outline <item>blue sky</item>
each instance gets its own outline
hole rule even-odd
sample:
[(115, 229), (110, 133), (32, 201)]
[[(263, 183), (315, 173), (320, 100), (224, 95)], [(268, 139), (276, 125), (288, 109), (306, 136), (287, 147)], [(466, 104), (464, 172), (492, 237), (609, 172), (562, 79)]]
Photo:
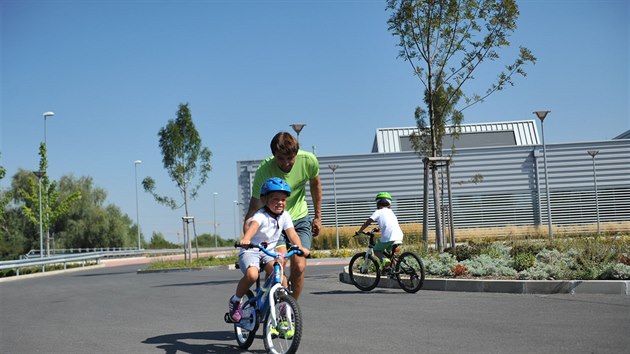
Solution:
[[(37, 169), (38, 147), (44, 136), (43, 112), (53, 111), (57, 114), (46, 121), (50, 176), (56, 179), (63, 175), (92, 176), (95, 184), (108, 192), (107, 204), (115, 204), (132, 218), (136, 219), (134, 160), (143, 160), (138, 167), (138, 181), (147, 176), (155, 177), (159, 193), (177, 196), (175, 187), (163, 169), (156, 132), (175, 116), (179, 103), (188, 102), (204, 144), (213, 152), (213, 172), (191, 208), (199, 234), (213, 231), (213, 191), (216, 195), (218, 233), (225, 238), (233, 237), (236, 193), (236, 161), (268, 157), (270, 138), (280, 130), (291, 131), (291, 123), (307, 123), (299, 138), (303, 148), (324, 156), (370, 153), (376, 128), (414, 126), (413, 111), (421, 102), (422, 85), (411, 75), (410, 65), (397, 57), (396, 39), (387, 31), (385, 1), (158, 1), (0, 0), (1, 32), (1, 83), (0, 164), (6, 168), (9, 176), (0, 182), (0, 188), (6, 188), (18, 168)], [(551, 110), (545, 122), (545, 143), (608, 140), (630, 129), (628, 84), (629, 80), (630, 2), (623, 0), (521, 0), (517, 32), (511, 37), (513, 47), (504, 53), (505, 65), (520, 45), (530, 48), (539, 62), (526, 68), (528, 77), (516, 79), (516, 85), (493, 95), (483, 103), (465, 110), (465, 123), (535, 119), (532, 110)], [(183, 212), (156, 204), (151, 196), (139, 190), (140, 225), (146, 240), (156, 230), (172, 241), (177, 241)], [(481, 94), (499, 71), (488, 65), (463, 89)]]

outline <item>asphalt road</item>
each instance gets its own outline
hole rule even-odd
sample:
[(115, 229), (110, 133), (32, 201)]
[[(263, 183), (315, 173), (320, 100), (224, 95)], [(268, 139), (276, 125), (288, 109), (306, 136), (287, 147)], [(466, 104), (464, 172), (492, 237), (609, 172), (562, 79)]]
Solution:
[[(306, 328), (300, 348), (300, 353), (628, 353), (630, 346), (630, 297), (621, 295), (562, 294), (536, 295), (426, 291), (409, 294), (397, 289), (377, 289), (368, 293), (359, 292), (353, 286), (339, 282), (342, 265), (309, 266), (306, 289), (300, 300)], [(138, 264), (77, 271), (0, 283), (0, 353), (240, 353), (233, 336), (232, 326), (223, 322), (228, 297), (232, 294), (241, 271), (221, 269), (165, 273), (137, 274)], [(263, 339), (256, 339), (248, 353), (264, 353)]]

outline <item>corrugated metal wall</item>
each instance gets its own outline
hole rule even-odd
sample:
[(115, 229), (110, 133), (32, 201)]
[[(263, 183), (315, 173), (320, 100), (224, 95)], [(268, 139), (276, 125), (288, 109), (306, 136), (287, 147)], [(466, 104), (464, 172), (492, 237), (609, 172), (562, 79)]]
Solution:
[[(517, 225), (547, 225), (547, 218), (542, 149), (539, 145), (486, 148), (460, 149), (452, 158), (451, 171), (454, 224), (456, 228), (472, 228)], [(596, 160), (600, 221), (630, 221), (630, 140), (614, 140), (610, 141), (547, 145), (548, 172), (553, 225), (568, 225), (592, 223), (596, 221), (592, 157), (587, 154), (587, 150), (599, 150)], [(374, 210), (373, 196), (380, 191), (389, 191), (395, 198), (394, 209), (402, 223), (421, 223), (422, 217), (423, 163), (416, 154), (408, 152), (318, 157), (323, 190), (323, 225), (335, 226), (334, 205), (333, 172), (327, 166), (331, 164), (338, 165), (335, 175), (339, 225), (360, 225)], [(248, 203), (250, 195), (250, 184), (259, 161), (242, 161), (237, 163), (239, 178), (240, 202)], [(444, 206), (449, 202), (446, 190), (442, 199)], [(484, 177), (480, 184), (472, 181), (475, 176)], [(446, 173), (440, 177), (446, 187)], [(430, 227), (434, 229), (432, 211)], [(432, 194), (429, 204), (432, 210)]]

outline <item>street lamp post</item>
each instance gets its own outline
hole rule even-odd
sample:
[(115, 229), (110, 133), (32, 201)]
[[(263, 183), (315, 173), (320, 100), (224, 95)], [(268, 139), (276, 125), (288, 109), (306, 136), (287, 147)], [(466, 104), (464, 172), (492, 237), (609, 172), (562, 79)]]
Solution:
[(234, 205), (234, 234), (235, 240), (238, 240), (239, 238), (238, 227), (238, 222), (240, 219), (241, 218), (237, 218), (238, 212), (238, 206), (241, 204), (236, 200), (233, 201)]
[(340, 246), (339, 243), (339, 238), (338, 217), (337, 206), (336, 185), (336, 179), (335, 172), (339, 165), (335, 164), (331, 164), (327, 166), (332, 170), (333, 174), (333, 179), (334, 203), (335, 217), (336, 239), (336, 246), (338, 250)]
[[(46, 156), (48, 154), (47, 145), (47, 126), (46, 122), (49, 117), (54, 117), (55, 113), (51, 111), (48, 111), (43, 113), (44, 121), (44, 147), (46, 152)], [(46, 252), (47, 256), (50, 256), (50, 233), (49, 228), (47, 225), (46, 232)], [(48, 210), (48, 199), (47, 197), (46, 204), (46, 210)], [(48, 166), (45, 166), (44, 175), (45, 175), (47, 167)], [(47, 220), (48, 222), (48, 217)]]
[(597, 233), (599, 236), (601, 231), (600, 226), (600, 218), (599, 214), (598, 197), (597, 179), (596, 175), (595, 156), (600, 152), (597, 150), (588, 150), (587, 152), (592, 158), (593, 175), (594, 185), (595, 198), (596, 210), (597, 229)]
[(47, 131), (46, 124), (47, 118), (52, 117), (56, 114), (53, 112), (49, 111), (43, 113), (44, 121), (44, 145), (46, 145), (46, 137)]
[(38, 179), (38, 185), (39, 207), (39, 222), (40, 244), (40, 258), (43, 258), (43, 234), (42, 215), (42, 211), (41, 182), (41, 178), (45, 175), (45, 171), (35, 171), (33, 172)]
[(143, 162), (140, 160), (135, 160), (134, 163), (135, 179), (135, 183), (136, 205), (136, 212), (137, 230), (138, 246), (138, 250), (142, 249), (141, 248), (141, 236), (139, 220), (139, 212), (138, 191), (137, 170), (137, 166)]
[(298, 144), (299, 142), (299, 137), (300, 133), (306, 124), (291, 124), (292, 129), (296, 132), (297, 136)]
[(216, 215), (216, 197), (218, 194), (217, 192), (213, 192), (213, 219), (215, 239), (215, 248), (219, 247), (218, 246), (217, 224)]
[(551, 210), (550, 197), (550, 190), (548, 178), (548, 168), (546, 154), (546, 148), (544, 134), (544, 120), (550, 111), (535, 111), (534, 114), (540, 119), (541, 123), (542, 142), (543, 148), (544, 172), (545, 177), (546, 197), (547, 211), (548, 217), (549, 239), (552, 240), (553, 238), (553, 230)]

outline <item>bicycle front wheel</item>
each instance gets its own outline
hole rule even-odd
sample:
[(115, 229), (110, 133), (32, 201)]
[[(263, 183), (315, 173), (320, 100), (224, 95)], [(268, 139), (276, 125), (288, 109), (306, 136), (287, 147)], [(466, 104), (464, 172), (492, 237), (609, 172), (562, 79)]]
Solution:
[(276, 323), (274, 323), (270, 312), (266, 315), (263, 336), (265, 348), (270, 353), (278, 354), (293, 353), (297, 351), (301, 340), (302, 330), (302, 316), (296, 300), (293, 297), (283, 294), (278, 297), (274, 307), (270, 311), (275, 311)]
[(359, 289), (363, 291), (369, 291), (375, 288), (378, 284), (380, 280), (380, 265), (377, 259), (373, 256), (362, 252), (354, 255), (351, 259), (348, 271), (351, 282)]
[(425, 277), (425, 269), (422, 261), (420, 257), (414, 253), (408, 252), (404, 252), (398, 259), (398, 261), (395, 267), (396, 278), (401, 288), (405, 291), (413, 294), (422, 288)]
[(255, 304), (249, 302), (254, 296), (253, 292), (250, 289), (243, 297), (241, 302), (243, 306), (242, 310), (243, 316), (240, 322), (234, 325), (234, 329), (237, 343), (240, 348), (245, 349), (250, 347), (255, 337), (255, 334), (259, 325)]

